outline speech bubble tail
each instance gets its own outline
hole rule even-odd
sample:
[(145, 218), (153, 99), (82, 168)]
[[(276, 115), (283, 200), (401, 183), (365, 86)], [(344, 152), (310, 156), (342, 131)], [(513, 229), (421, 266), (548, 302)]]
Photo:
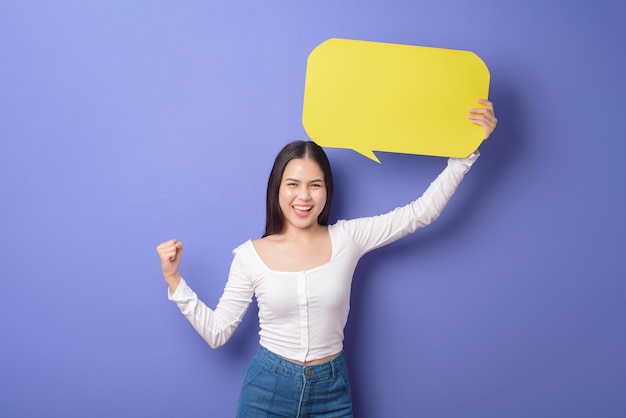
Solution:
[(380, 164), (381, 163), (380, 161), (372, 150), (364, 150), (354, 149), (354, 151)]

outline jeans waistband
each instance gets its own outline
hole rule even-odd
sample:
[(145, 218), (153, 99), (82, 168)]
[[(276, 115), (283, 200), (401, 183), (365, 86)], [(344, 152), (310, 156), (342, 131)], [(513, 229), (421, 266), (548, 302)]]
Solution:
[(259, 345), (256, 356), (266, 367), (266, 368), (274, 373), (285, 376), (296, 377), (304, 377), (308, 380), (315, 380), (334, 379), (338, 373), (347, 368), (343, 351), (335, 358), (327, 362), (318, 365), (306, 366), (300, 365), (287, 360), (263, 347)]

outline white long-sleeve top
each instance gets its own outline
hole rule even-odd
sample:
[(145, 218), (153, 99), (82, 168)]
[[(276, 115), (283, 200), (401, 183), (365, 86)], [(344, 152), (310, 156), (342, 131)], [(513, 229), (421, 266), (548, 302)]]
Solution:
[(322, 358), (340, 352), (343, 348), (344, 329), (348, 318), (351, 285), (354, 271), (360, 258), (369, 251), (391, 243), (437, 219), (467, 172), (478, 157), (477, 153), (463, 159), (449, 158), (447, 166), (431, 184), (422, 196), (409, 204), (382, 215), (350, 220), (341, 220), (328, 227), (332, 246), (332, 254), (329, 262), (309, 270), (298, 272), (285, 272), (272, 270), (266, 266), (249, 240), (236, 248), (224, 291), (215, 310), (206, 306), (182, 279), (175, 292), (168, 291), (168, 298), (177, 303), (180, 310), (212, 348), (220, 347), (228, 341), (241, 321), (254, 295), (257, 299), (260, 330), (260, 345), (283, 357), (304, 362)]

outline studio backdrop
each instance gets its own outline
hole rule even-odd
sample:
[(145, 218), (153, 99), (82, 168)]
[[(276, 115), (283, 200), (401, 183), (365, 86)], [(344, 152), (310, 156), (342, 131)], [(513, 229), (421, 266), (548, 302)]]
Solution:
[[(481, 155), (439, 220), (429, 227), (361, 259), (353, 281), (351, 310), (344, 343), (351, 374), (356, 418), (406, 417), (479, 418), (492, 417), (626, 417), (626, 204), (624, 158), (626, 2), (615, 0), (591, 2), (529, 1), (283, 1), (3, 0), (0, 8), (0, 242), (2, 288), (0, 299), (0, 417), (233, 417), (240, 385), (258, 343), (256, 309), (253, 304), (232, 340), (223, 349), (211, 350), (168, 299), (155, 245), (173, 237), (185, 243), (182, 274), (207, 305), (215, 307), (226, 281), (234, 247), (263, 233), (266, 182), (275, 154), (289, 141), (309, 138), (301, 123), (307, 58), (315, 47), (331, 37), (474, 51), (488, 65), (491, 76), (489, 99), (494, 102), (499, 123), (494, 135), (480, 147)], [(445, 158), (378, 152), (379, 164), (349, 149), (327, 147), (337, 185), (331, 221), (386, 212), (419, 196), (447, 163)]]

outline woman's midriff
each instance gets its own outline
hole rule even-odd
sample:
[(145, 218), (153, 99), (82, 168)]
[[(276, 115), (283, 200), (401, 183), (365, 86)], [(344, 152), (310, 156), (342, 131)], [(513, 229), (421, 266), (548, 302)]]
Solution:
[(304, 362), (288, 358), (284, 358), (284, 359), (296, 364), (303, 366), (312, 366), (322, 364), (331, 361), (336, 358), (342, 353), (340, 352), (335, 354), (318, 359), (313, 360)]

